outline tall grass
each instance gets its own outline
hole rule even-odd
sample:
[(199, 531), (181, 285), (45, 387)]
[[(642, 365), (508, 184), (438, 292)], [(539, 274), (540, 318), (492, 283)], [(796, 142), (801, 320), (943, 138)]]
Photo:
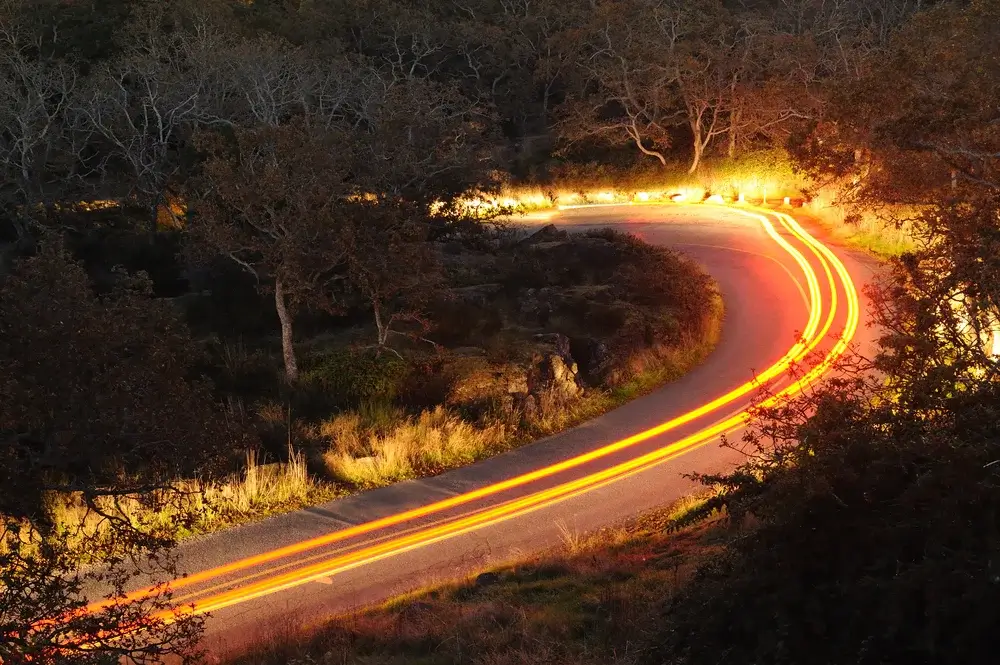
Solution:
[(327, 469), (333, 478), (357, 488), (371, 488), (471, 463), (499, 450), (509, 437), (503, 423), (493, 422), (477, 426), (462, 419), (458, 414), (439, 406), (413, 417), (405, 418), (390, 429), (379, 431), (365, 428), (363, 415), (350, 413), (337, 416), (326, 421), (320, 427), (321, 434), (330, 440), (330, 448), (323, 457)]
[(825, 204), (824, 199), (816, 198), (804, 208), (804, 213), (821, 225), (830, 230), (833, 236), (845, 244), (856, 247), (881, 257), (897, 256), (917, 248), (911, 220), (916, 216), (917, 212), (903, 207), (889, 208), (879, 213), (864, 211), (851, 214), (843, 206)]
[(332, 488), (316, 481), (308, 472), (305, 455), (291, 450), (286, 463), (263, 463), (256, 452), (247, 452), (244, 470), (221, 481), (209, 482), (195, 479), (176, 482), (170, 489), (143, 496), (126, 496), (98, 501), (97, 510), (90, 509), (78, 494), (51, 496), (49, 503), (55, 525), (71, 539), (97, 538), (110, 534), (109, 515), (116, 519), (124, 519), (141, 528), (166, 535), (181, 537), (214, 531), (275, 513), (302, 507), (334, 496)]

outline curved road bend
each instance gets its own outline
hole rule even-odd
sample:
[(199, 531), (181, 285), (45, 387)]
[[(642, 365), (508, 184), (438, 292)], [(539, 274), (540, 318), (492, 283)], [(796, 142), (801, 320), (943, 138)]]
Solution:
[[(679, 380), (581, 426), (492, 459), (433, 478), (407, 482), (191, 541), (181, 547), (181, 566), (190, 575), (176, 584), (175, 600), (209, 613), (205, 646), (214, 653), (244, 648), (259, 640), (317, 625), (331, 616), (436, 582), (459, 578), (485, 566), (558, 544), (565, 532), (588, 532), (678, 499), (695, 488), (681, 474), (722, 470), (736, 463), (738, 455), (717, 445), (720, 431), (737, 431), (753, 394), (752, 379), (770, 370), (774, 390), (796, 389), (784, 369), (792, 355), (842, 350), (843, 338), (854, 329), (853, 342), (864, 349), (873, 343), (856, 296), (872, 272), (872, 262), (840, 248), (835, 255), (790, 221), (768, 213), (765, 219), (724, 207), (676, 204), (663, 206), (613, 206), (564, 210), (552, 222), (580, 229), (611, 224), (654, 243), (676, 247), (703, 265), (718, 281), (727, 309), (720, 344), (704, 363)], [(659, 431), (627, 439), (659, 425)]]

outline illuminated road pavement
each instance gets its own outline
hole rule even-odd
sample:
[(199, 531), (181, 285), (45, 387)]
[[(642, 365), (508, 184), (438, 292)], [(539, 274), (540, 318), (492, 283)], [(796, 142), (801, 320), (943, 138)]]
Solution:
[(754, 391), (749, 381), (762, 374), (775, 391), (798, 389), (785, 370), (790, 361), (809, 352), (838, 353), (849, 336), (863, 349), (871, 345), (871, 332), (857, 319), (865, 313), (856, 293), (870, 274), (870, 262), (838, 248), (835, 255), (790, 220), (771, 214), (763, 218), (720, 207), (670, 205), (602, 207), (563, 211), (552, 222), (581, 228), (611, 224), (652, 242), (676, 247), (702, 264), (719, 283), (727, 309), (721, 342), (706, 362), (676, 382), (579, 427), (493, 459), (431, 479), (408, 482), (193, 541), (182, 547), (182, 569), (192, 574), (177, 584), (176, 599), (209, 613), (206, 647), (218, 652), (319, 623), (327, 617), (435, 582), (463, 576), (483, 566), (558, 544), (564, 531), (587, 532), (680, 498), (694, 487), (680, 474), (721, 470), (738, 461), (738, 454), (718, 447), (718, 433), (739, 427)]

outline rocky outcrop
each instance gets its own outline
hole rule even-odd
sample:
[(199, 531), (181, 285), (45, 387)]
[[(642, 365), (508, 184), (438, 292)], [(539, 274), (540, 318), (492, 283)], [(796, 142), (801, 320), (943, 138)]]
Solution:
[(585, 394), (579, 368), (572, 355), (570, 340), (562, 334), (535, 335), (535, 350), (529, 361), (511, 362), (500, 364), (489, 363), (485, 357), (467, 357), (455, 366), (457, 375), (461, 377), (453, 386), (448, 399), (448, 403), (478, 409), (497, 409), (506, 414), (529, 421), (554, 414), (570, 406)]
[(605, 375), (612, 360), (610, 350), (606, 342), (592, 337), (575, 337), (570, 340), (570, 347), (573, 358), (577, 360), (581, 372), (590, 382), (600, 382)]
[(519, 396), (516, 400), (526, 419), (530, 420), (540, 416), (548, 416), (568, 407), (583, 395), (584, 389), (580, 380), (578, 365), (573, 359), (570, 349), (570, 341), (565, 335), (557, 334), (536, 335), (536, 340), (543, 345), (542, 350), (535, 354), (527, 378), (527, 393)]

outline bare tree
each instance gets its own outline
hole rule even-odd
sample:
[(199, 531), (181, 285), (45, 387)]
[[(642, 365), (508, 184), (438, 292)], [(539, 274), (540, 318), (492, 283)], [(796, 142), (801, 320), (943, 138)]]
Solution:
[(38, 204), (47, 204), (59, 199), (70, 188), (69, 182), (80, 176), (84, 136), (78, 133), (80, 126), (74, 113), (75, 103), (81, 87), (79, 77), (73, 64), (47, 56), (46, 41), (22, 20), (23, 5), (17, 0), (7, 0), (0, 5), (0, 128), (0, 201), (7, 210), (18, 237), (23, 237), (29, 220), (28, 207)]
[(644, 154), (654, 158), (666, 165), (664, 150), (671, 145), (670, 127), (679, 115), (677, 88), (677, 68), (674, 54), (680, 34), (665, 37), (651, 22), (641, 1), (635, 0), (627, 3), (600, 3), (587, 33), (585, 45), (579, 56), (578, 64), (585, 76), (576, 85), (576, 95), (566, 107), (568, 114), (563, 124), (563, 134), (572, 141), (593, 136), (626, 136)]
[(357, 183), (364, 191), (384, 197), (397, 198), (419, 203), (427, 211), (433, 203), (449, 202), (473, 189), (490, 185), (496, 162), (491, 132), (491, 117), (472, 99), (465, 97), (455, 86), (416, 80), (389, 84), (368, 98), (367, 103), (358, 109), (360, 116), (353, 135)]
[(83, 112), (96, 130), (109, 144), (108, 163), (119, 162), (126, 170), (127, 194), (139, 200), (149, 212), (150, 234), (156, 234), (158, 209), (164, 201), (168, 185), (179, 168), (179, 144), (199, 116), (197, 88), (178, 77), (171, 77), (168, 69), (149, 58), (129, 58), (100, 68), (96, 74), (93, 94), (83, 107)]
[[(347, 250), (347, 274), (351, 289), (367, 301), (372, 313), (376, 328), (376, 345), (379, 350), (390, 349), (392, 337), (400, 335), (427, 341), (424, 336), (431, 326), (422, 308), (440, 285), (440, 268), (430, 245), (427, 241), (428, 229), (422, 208), (401, 199), (355, 201), (349, 206), (344, 237)], [(405, 324), (406, 330), (398, 329)]]
[(105, 144), (102, 151), (107, 176), (120, 178), (119, 184), (124, 195), (135, 200), (148, 210), (151, 235), (156, 233), (158, 212), (165, 204), (171, 188), (175, 188), (182, 152), (187, 141), (198, 126), (208, 124), (230, 124), (236, 111), (235, 99), (243, 81), (234, 81), (226, 69), (226, 60), (219, 55), (235, 48), (240, 41), (221, 25), (225, 17), (213, 14), (211, 5), (188, 3), (169, 7), (162, 3), (140, 3), (120, 34), (122, 53), (114, 61), (98, 64), (89, 77), (90, 96), (80, 105), (80, 112)]

